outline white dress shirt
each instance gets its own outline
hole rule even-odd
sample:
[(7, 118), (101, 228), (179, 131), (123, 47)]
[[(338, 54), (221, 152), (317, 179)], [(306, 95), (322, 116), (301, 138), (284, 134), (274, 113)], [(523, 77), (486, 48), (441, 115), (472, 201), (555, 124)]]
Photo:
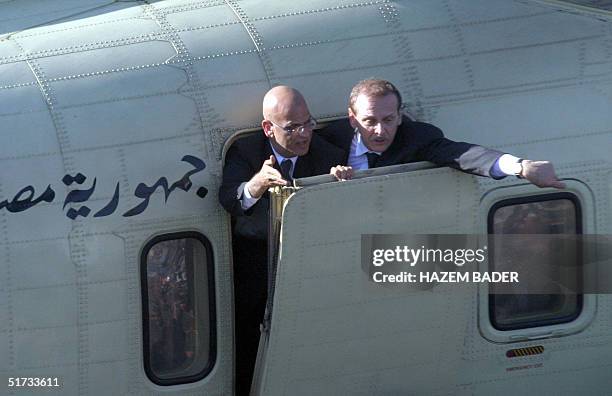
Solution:
[[(358, 170), (368, 169), (368, 164), (367, 153), (371, 151), (366, 147), (362, 140), (360, 133), (355, 133), (351, 143), (350, 151), (348, 161), (348, 166), (351, 166), (353, 169)], [(375, 153), (380, 155), (382, 153), (376, 152)]]

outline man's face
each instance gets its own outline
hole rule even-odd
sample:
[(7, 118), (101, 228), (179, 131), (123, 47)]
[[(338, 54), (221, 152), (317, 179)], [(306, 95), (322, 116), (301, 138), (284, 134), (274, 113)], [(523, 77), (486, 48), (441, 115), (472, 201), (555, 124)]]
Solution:
[[(305, 103), (298, 103), (291, 106), (282, 107), (281, 111), (272, 115), (269, 120), (264, 120), (263, 125), (264, 131), (270, 140), (277, 152), (285, 157), (302, 156), (308, 153), (313, 130), (309, 123), (311, 116), (308, 108)], [(302, 133), (295, 130), (291, 133), (288, 133), (285, 128), (304, 126)]]
[(398, 127), (401, 123), (402, 119), (398, 109), (398, 100), (394, 94), (388, 94), (384, 96), (368, 96), (364, 94), (360, 94), (354, 104), (354, 110), (349, 107), (349, 120), (352, 127), (357, 129), (361, 135), (362, 141), (369, 150), (379, 152), (383, 152), (387, 150), (393, 141)]

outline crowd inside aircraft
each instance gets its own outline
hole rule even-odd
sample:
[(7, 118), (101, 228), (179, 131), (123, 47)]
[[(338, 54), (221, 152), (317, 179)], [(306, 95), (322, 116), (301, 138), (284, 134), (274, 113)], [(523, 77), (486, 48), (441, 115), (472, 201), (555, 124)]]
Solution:
[(195, 346), (195, 316), (193, 300), (193, 293), (189, 293), (188, 274), (189, 269), (186, 265), (186, 254), (188, 239), (177, 239), (155, 244), (149, 251), (147, 255), (147, 273), (149, 316), (150, 357), (151, 367), (157, 376), (162, 377), (167, 373), (189, 364), (194, 356)]

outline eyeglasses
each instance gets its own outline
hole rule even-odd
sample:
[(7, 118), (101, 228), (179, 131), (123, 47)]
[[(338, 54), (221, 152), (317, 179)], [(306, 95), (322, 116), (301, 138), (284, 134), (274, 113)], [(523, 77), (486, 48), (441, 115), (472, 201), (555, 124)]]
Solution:
[(283, 130), (289, 135), (296, 133), (303, 134), (307, 128), (311, 130), (315, 128), (317, 124), (316, 120), (311, 116), (310, 116), (308, 120), (303, 124), (295, 124), (285, 127), (279, 125), (270, 120), (269, 121), (275, 126)]

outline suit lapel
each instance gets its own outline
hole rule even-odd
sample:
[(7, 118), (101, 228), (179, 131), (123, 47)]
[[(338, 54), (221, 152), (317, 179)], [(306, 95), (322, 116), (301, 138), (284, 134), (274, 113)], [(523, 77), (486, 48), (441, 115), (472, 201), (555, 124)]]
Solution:
[(344, 150), (345, 154), (344, 164), (348, 164), (348, 160), (350, 153), (351, 146), (355, 133), (354, 129), (350, 125), (350, 124), (347, 118), (346, 123), (346, 127), (340, 131), (341, 135), (340, 147)]
[(386, 166), (400, 163), (402, 153), (404, 144), (404, 135), (402, 130), (400, 129), (404, 124), (400, 125), (392, 143), (386, 151), (382, 153), (376, 164), (376, 167)]
[[(257, 151), (260, 155), (258, 163), (254, 164), (257, 173), (262, 168), (263, 162), (269, 159), (271, 155), (274, 155), (270, 144), (268, 139), (264, 136), (262, 136), (261, 145)], [(268, 199), (269, 195), (268, 190), (263, 194), (262, 199)], [(276, 161), (274, 166), (280, 173), (280, 165)], [(267, 206), (267, 202), (265, 205)]]
[(315, 173), (313, 167), (310, 151), (306, 155), (298, 157), (296, 162), (295, 167), (293, 174), (293, 178), (300, 178), (312, 176)]
[[(268, 139), (264, 137), (263, 145), (262, 149), (260, 151), (262, 154), (261, 161), (260, 161), (258, 169), (260, 169), (263, 164), (264, 161), (268, 160), (271, 156), (275, 156), (273, 151), (271, 147), (271, 145)], [(280, 163), (279, 165), (278, 161), (275, 157), (275, 161), (274, 168), (280, 172), (281, 172)]]

